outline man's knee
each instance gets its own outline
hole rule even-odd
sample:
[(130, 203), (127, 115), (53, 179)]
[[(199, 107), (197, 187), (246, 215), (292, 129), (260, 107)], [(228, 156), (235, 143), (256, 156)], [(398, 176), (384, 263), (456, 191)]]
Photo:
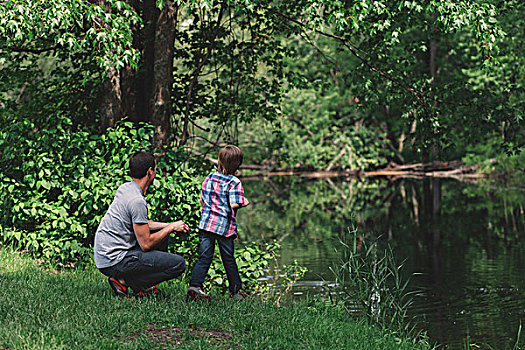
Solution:
[(173, 263), (169, 270), (173, 275), (178, 276), (183, 273), (186, 269), (186, 263), (185, 259), (181, 256), (177, 255), (173, 255)]

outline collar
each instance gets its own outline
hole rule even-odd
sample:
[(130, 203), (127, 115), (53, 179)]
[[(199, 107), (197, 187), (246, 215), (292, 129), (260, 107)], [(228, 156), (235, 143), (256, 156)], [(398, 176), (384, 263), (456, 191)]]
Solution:
[(144, 195), (141, 188), (140, 187), (136, 182), (132, 180), (131, 182), (134, 184), (142, 196), (144, 197)]

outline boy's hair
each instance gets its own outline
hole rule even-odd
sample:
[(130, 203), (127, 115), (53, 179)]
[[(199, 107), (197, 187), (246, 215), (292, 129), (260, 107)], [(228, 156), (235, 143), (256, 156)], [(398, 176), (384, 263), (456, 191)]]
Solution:
[(218, 168), (221, 173), (231, 175), (235, 174), (236, 170), (239, 168), (243, 161), (243, 154), (241, 150), (236, 146), (228, 145), (224, 147), (219, 151), (218, 162)]
[(150, 152), (143, 151), (139, 151), (132, 155), (129, 161), (129, 167), (131, 174), (132, 178), (136, 179), (140, 179), (146, 176), (148, 169), (151, 168), (155, 169), (156, 161), (154, 155)]

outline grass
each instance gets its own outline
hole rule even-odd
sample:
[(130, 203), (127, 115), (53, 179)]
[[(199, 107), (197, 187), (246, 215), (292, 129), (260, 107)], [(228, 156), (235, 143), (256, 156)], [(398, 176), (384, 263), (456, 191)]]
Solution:
[(38, 266), (38, 262), (21, 253), (0, 248), (0, 349), (165, 349), (169, 348), (206, 349), (212, 348), (261, 349), (422, 349), (427, 347), (407, 339), (401, 339), (370, 326), (351, 321), (344, 311), (328, 307), (310, 307), (307, 302), (290, 304), (286, 307), (277, 307), (270, 303), (264, 303), (255, 298), (237, 302), (216, 294), (211, 303), (185, 302), (186, 286), (180, 281), (165, 282), (159, 287), (170, 296), (160, 299), (119, 299), (113, 296), (105, 278), (93, 267), (69, 271), (51, 272)]
[(348, 313), (359, 314), (370, 323), (386, 330), (394, 330), (411, 337), (415, 337), (419, 335), (407, 319), (407, 312), (413, 301), (412, 297), (415, 293), (408, 290), (409, 280), (401, 277), (402, 264), (397, 264), (391, 248), (381, 249), (376, 238), (362, 238), (354, 227), (341, 242), (343, 252), (342, 257), (338, 265), (332, 268), (337, 284), (344, 286), (340, 295), (334, 298), (343, 301)]

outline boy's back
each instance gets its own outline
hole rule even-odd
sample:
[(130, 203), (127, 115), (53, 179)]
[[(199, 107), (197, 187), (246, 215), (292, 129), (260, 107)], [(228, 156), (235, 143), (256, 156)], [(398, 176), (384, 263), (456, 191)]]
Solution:
[(203, 183), (201, 193), (202, 213), (199, 228), (206, 231), (227, 237), (234, 236), (237, 232), (237, 227), (235, 217), (235, 212), (231, 206), (236, 203), (242, 206), (245, 202), (244, 191), (241, 181), (234, 175), (224, 174), (220, 172), (214, 172), (209, 174)]

